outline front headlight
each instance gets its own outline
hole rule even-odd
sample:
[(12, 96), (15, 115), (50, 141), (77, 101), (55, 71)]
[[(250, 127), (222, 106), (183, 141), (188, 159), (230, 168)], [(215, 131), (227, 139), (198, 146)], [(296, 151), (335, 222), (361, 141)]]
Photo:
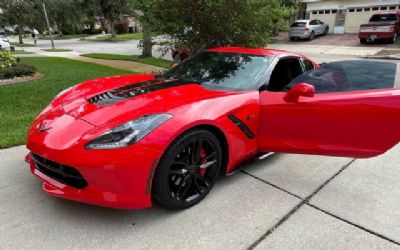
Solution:
[(87, 149), (110, 149), (121, 148), (126, 147), (133, 144), (137, 142), (143, 138), (159, 126), (173, 117), (169, 114), (155, 114), (153, 115), (148, 115), (141, 117), (137, 119), (124, 124), (107, 132), (89, 143), (84, 147)]

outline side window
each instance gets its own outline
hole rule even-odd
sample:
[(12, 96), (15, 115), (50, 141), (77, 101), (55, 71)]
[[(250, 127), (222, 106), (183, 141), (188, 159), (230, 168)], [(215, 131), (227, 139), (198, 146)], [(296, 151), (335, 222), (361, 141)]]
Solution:
[(315, 70), (310, 71), (304, 74), (299, 76), (288, 85), (286, 89), (290, 89), (299, 83), (307, 83), (313, 85), (318, 93), (347, 92), (353, 91), (366, 90), (381, 89), (394, 88), (395, 84), (397, 67), (396, 63), (363, 61), (341, 61), (325, 64)]
[(300, 59), (295, 57), (288, 57), (286, 58), (281, 58), (277, 64), (272, 72), (267, 89), (269, 91), (278, 92), (283, 91), (288, 84), (300, 75), (303, 74), (303, 68), (301, 64)]
[(311, 61), (304, 59), (303, 60), (304, 67), (306, 72), (313, 70), (314, 70), (314, 65)]
[(313, 21), (310, 21), (310, 25), (317, 25), (317, 24), (315, 20), (311, 20)]

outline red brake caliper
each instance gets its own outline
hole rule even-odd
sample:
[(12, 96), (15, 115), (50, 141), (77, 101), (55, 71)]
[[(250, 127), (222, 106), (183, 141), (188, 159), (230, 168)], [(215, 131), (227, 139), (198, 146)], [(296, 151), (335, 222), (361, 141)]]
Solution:
[[(203, 164), (207, 163), (206, 156), (207, 156), (205, 151), (206, 150), (202, 149), (200, 151), (200, 157), (202, 160), (202, 164)], [(203, 177), (206, 171), (206, 169), (202, 169), (201, 168), (200, 173)]]

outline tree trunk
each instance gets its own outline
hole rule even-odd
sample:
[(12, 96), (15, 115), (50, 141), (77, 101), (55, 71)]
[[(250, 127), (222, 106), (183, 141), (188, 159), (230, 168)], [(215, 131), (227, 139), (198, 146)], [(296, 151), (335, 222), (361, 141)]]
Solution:
[(110, 21), (111, 36), (112, 38), (116, 37), (115, 26), (115, 20), (111, 20), (113, 21)]
[(21, 24), (20, 22), (18, 26), (19, 32), (19, 44), (24, 44), (23, 39), (24, 31), (22, 22)]
[(141, 57), (152, 57), (152, 28), (150, 23), (146, 21), (144, 21), (142, 22), (143, 34), (143, 48)]

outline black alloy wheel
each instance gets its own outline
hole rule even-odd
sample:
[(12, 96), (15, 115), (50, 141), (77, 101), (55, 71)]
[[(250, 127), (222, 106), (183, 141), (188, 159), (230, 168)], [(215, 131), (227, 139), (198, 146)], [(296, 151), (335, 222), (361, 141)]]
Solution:
[(193, 206), (203, 199), (211, 190), (219, 175), (222, 164), (222, 153), (221, 146), (216, 136), (210, 132), (205, 130), (195, 130), (184, 134), (177, 139), (167, 150), (164, 154), (156, 170), (154, 178), (152, 191), (153, 197), (163, 205), (169, 208), (176, 209), (184, 209)]

